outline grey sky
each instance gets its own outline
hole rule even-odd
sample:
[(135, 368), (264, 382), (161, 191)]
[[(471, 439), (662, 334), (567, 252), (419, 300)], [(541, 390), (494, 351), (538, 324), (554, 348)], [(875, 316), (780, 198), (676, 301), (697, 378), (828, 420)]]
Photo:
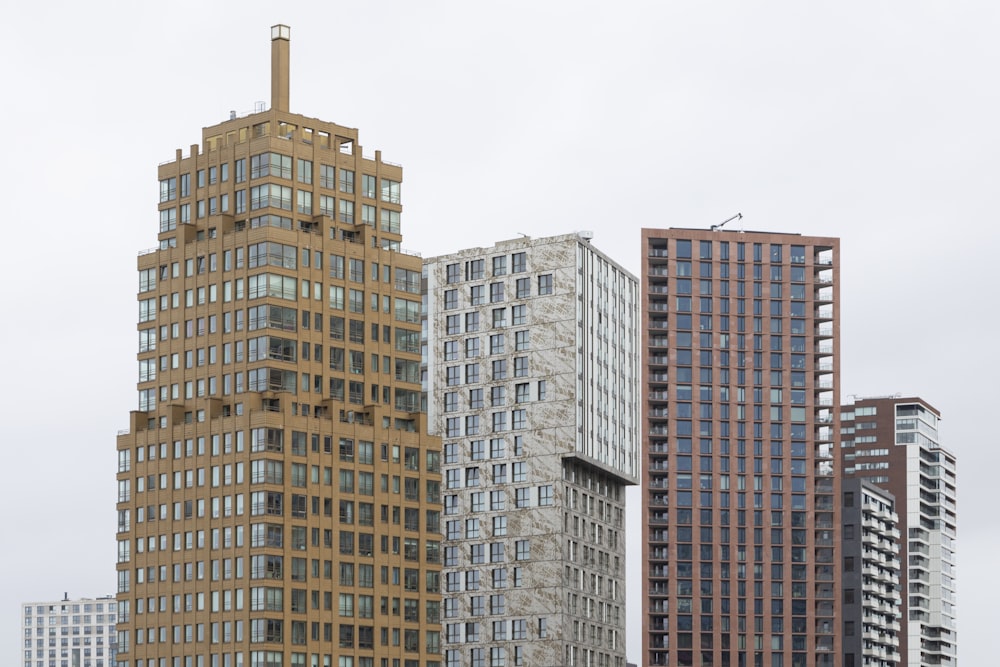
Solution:
[[(157, 164), (200, 140), (200, 129), (269, 98), (269, 26), (279, 22), (292, 25), (291, 110), (359, 128), (362, 147), (404, 165), (404, 245), (429, 257), (526, 233), (539, 236), (594, 229), (596, 245), (638, 274), (641, 226), (709, 226), (742, 211), (744, 228), (842, 237), (842, 387), (847, 395), (920, 394), (943, 412), (943, 441), (959, 455), (959, 644), (963, 663), (986, 664), (999, 586), (989, 565), (1000, 548), (1000, 523), (987, 495), (1000, 467), (1000, 455), (987, 428), (997, 363), (998, 300), (994, 289), (998, 232), (1000, 5), (994, 2), (592, 2), (580, 1), (287, 3), (275, 14), (275, 2), (80, 2), (19, 3), (6, 11), (0, 77), (3, 93), (4, 261), (0, 262), (3, 372), (0, 400), (8, 478), (0, 489), (8, 517), (0, 581), (0, 663), (20, 661), (19, 602), (114, 592), (115, 435), (136, 403), (135, 253), (156, 243)], [(640, 661), (638, 579), (629, 583), (629, 660)], [(638, 574), (639, 524), (627, 536)]]

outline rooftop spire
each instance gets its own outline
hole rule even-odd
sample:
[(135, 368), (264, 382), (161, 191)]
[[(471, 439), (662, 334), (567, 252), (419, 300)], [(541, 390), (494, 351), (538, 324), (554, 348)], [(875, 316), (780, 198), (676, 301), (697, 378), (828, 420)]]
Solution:
[(271, 27), (272, 46), (271, 51), (271, 110), (289, 111), (289, 64), (290, 42), (290, 27), (282, 24), (278, 24)]

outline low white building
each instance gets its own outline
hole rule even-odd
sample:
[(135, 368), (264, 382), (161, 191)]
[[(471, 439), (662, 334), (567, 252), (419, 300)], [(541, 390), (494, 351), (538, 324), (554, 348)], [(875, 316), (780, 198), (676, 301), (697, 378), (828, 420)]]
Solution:
[(116, 602), (113, 596), (99, 598), (65, 599), (56, 601), (22, 603), (23, 667), (111, 667), (115, 666), (116, 642)]

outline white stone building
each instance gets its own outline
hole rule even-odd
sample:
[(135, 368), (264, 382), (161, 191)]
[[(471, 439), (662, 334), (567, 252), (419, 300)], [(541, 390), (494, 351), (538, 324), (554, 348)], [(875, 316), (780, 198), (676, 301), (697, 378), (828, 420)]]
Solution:
[(636, 483), (639, 471), (638, 382), (638, 286), (636, 278), (591, 245), (589, 235), (581, 233), (539, 239), (521, 238), (425, 260), (428, 424), (443, 439), (444, 505), (444, 664), (450, 667), (593, 665), (597, 667), (625, 667), (625, 486)]
[(64, 599), (52, 602), (28, 602), (22, 604), (22, 630), (23, 642), (22, 667), (111, 667), (115, 665), (116, 632), (116, 602), (113, 596), (94, 599)]

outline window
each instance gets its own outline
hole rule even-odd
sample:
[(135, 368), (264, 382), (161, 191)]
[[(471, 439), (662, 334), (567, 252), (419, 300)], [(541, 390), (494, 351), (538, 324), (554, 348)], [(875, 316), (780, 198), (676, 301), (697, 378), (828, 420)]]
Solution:
[(448, 335), (452, 335), (461, 333), (461, 315), (448, 315), (446, 318), (446, 332)]
[(490, 442), (490, 458), (501, 458), (505, 456), (505, 441), (501, 438), (493, 438)]
[(345, 193), (352, 194), (354, 193), (354, 188), (355, 172), (351, 170), (340, 169), (339, 188), (340, 191)]
[(380, 216), (380, 230), (385, 232), (398, 233), (400, 232), (400, 213), (396, 211), (392, 211), (387, 209), (382, 209)]
[(521, 278), (516, 280), (516, 298), (526, 298), (530, 296), (530, 278)]
[(524, 377), (528, 375), (528, 357), (514, 357), (514, 377)]
[(530, 540), (517, 540), (515, 543), (515, 560), (519, 561), (530, 560)]
[(292, 188), (287, 186), (283, 186), (276, 184), (266, 184), (252, 187), (251, 188), (251, 199), (250, 206), (251, 210), (255, 210), (267, 207), (272, 207), (290, 211), (292, 210)]
[(470, 458), (475, 461), (485, 459), (485, 442), (482, 440), (474, 440), (470, 442)]
[(527, 428), (526, 410), (522, 409), (519, 409), (512, 411), (512, 428), (515, 430), (522, 430)]
[(470, 293), (471, 305), (480, 305), (484, 303), (485, 295), (485, 287), (482, 285), (471, 286)]
[(466, 332), (474, 332), (479, 330), (479, 312), (470, 312), (465, 314), (465, 324)]
[[(466, 435), (474, 435), (479, 433), (479, 415), (468, 415), (465, 417), (466, 423)], [(481, 442), (480, 440), (475, 442)]]
[(538, 295), (548, 295), (552, 294), (553, 288), (553, 278), (552, 274), (543, 274), (538, 277)]
[(376, 222), (376, 207), (368, 204), (362, 204), (361, 209), (362, 213), (361, 218), (362, 223), (369, 226), (374, 227)]
[(490, 302), (493, 303), (502, 302), (504, 299), (504, 284), (500, 282), (490, 284)]
[(299, 182), (307, 184), (312, 184), (312, 162), (298, 157), (297, 162), (296, 176)]
[(297, 212), (302, 214), (311, 215), (313, 210), (312, 203), (312, 193), (304, 190), (296, 190), (297, 208)]
[(515, 351), (523, 351), (529, 349), (529, 331), (527, 330), (517, 331), (515, 335)]
[(492, 533), (493, 537), (505, 536), (507, 533), (507, 520), (506, 516), (493, 517), (492, 523), (493, 521)]
[(506, 308), (497, 308), (492, 310), (492, 326), (495, 328), (501, 328), (506, 326)]
[(264, 153), (251, 157), (251, 179), (254, 179), (270, 175), (290, 180), (292, 177), (292, 157), (275, 153)]
[(493, 432), (503, 432), (507, 430), (506, 412), (496, 412), (492, 414)]
[(354, 202), (344, 199), (339, 199), (339, 221), (350, 224), (354, 224)]
[(505, 405), (506, 401), (506, 388), (502, 386), (495, 386), (491, 388), (491, 406), (496, 407)]
[(444, 297), (444, 307), (446, 310), (450, 309), (454, 309), (458, 307), (458, 291), (455, 289), (445, 290)]
[(502, 594), (494, 594), (490, 596), (490, 613), (496, 615), (501, 615), (505, 613), (505, 596)]
[(478, 409), (484, 407), (484, 390), (480, 388), (470, 390), (469, 395), (469, 409)]
[(381, 180), (381, 201), (397, 204), (400, 204), (400, 183), (395, 181), (383, 178)]
[(376, 198), (376, 178), (372, 175), (366, 174), (362, 174), (361, 181), (361, 192), (362, 196), (372, 199)]
[(485, 511), (485, 492), (475, 492), (470, 495), (470, 506), (471, 512), (481, 512)]
[(455, 263), (446, 265), (446, 280), (447, 284), (451, 284), (458, 283), (461, 279), (461, 265), (458, 263)]
[(160, 180), (160, 202), (171, 201), (177, 199), (177, 181), (176, 177)]
[(492, 361), (492, 380), (498, 380), (505, 379), (507, 375), (507, 363), (506, 358)]
[(522, 252), (512, 254), (511, 258), (512, 260), (512, 273), (523, 272), (527, 270), (526, 263), (526, 253)]
[(516, 305), (512, 307), (512, 324), (516, 326), (526, 324), (526, 306), (522, 304), (523, 305)]
[(544, 485), (538, 487), (538, 506), (549, 506), (553, 504), (553, 485)]
[(328, 165), (321, 164), (319, 172), (320, 184), (322, 187), (331, 190), (335, 188), (335, 167)]
[(504, 334), (501, 334), (490, 335), (490, 354), (495, 355), (504, 354)]

